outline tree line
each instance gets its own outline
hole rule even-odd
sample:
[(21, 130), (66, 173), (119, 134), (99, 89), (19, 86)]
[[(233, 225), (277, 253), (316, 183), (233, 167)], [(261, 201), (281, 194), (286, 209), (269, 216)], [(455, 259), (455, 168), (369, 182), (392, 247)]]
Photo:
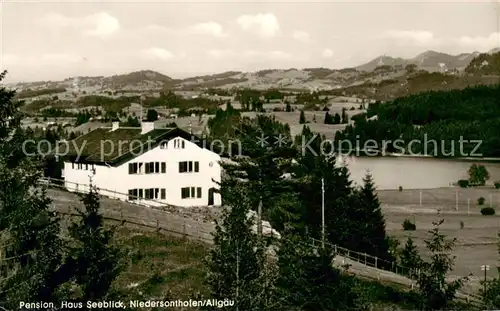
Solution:
[[(387, 146), (384, 152), (401, 152), (401, 146), (406, 153), (421, 154), (426, 153), (437, 157), (476, 156), (480, 155), (493, 157), (500, 156), (500, 140), (498, 136), (498, 130), (500, 126), (500, 107), (498, 99), (500, 95), (500, 85), (495, 86), (480, 86), (459, 90), (432, 92), (427, 92), (396, 99), (388, 103), (370, 105), (367, 113), (358, 115), (354, 118), (355, 124), (347, 126), (345, 130), (336, 134), (335, 140), (348, 140), (354, 143), (358, 140), (363, 145), (369, 140), (375, 140), (379, 146)], [(413, 140), (419, 140), (421, 144), (409, 144)], [(397, 140), (402, 140), (403, 144), (397, 144)], [(368, 119), (376, 115), (377, 119)], [(436, 148), (431, 141), (436, 141)]]

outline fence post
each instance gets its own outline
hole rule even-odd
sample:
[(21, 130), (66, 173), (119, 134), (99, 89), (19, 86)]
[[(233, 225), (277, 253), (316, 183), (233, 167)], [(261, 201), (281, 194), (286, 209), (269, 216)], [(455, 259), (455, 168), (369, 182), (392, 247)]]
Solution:
[(157, 232), (160, 232), (159, 220), (157, 218), (156, 223)]
[(378, 262), (378, 257), (375, 257), (375, 268), (379, 269), (378, 268), (378, 263), (377, 260)]
[(368, 254), (364, 253), (364, 264), (367, 265), (367, 255)]
[(183, 237), (186, 238), (186, 223), (184, 220), (183, 225)]

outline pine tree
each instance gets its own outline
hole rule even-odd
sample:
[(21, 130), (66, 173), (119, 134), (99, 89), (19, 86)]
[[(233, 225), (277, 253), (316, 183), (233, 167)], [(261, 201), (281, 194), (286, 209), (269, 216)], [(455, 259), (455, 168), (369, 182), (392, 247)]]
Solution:
[(342, 124), (347, 124), (348, 122), (348, 114), (347, 116), (346, 108), (342, 108), (342, 112), (341, 121)]
[(72, 248), (71, 255), (73, 258), (76, 283), (80, 286), (82, 293), (80, 299), (83, 301), (105, 299), (108, 295), (111, 284), (121, 271), (122, 266), (120, 262), (121, 254), (120, 250), (111, 244), (113, 233), (111, 230), (104, 228), (103, 217), (99, 213), (100, 205), (97, 188), (90, 183), (89, 192), (81, 196), (81, 200), (85, 207), (84, 209), (79, 211), (81, 217), (80, 221), (71, 225), (69, 229), (70, 235), (76, 243), (76, 247)]
[(358, 197), (359, 211), (358, 215), (356, 215), (351, 219), (358, 219), (359, 225), (355, 225), (356, 230), (360, 230), (359, 235), (360, 247), (356, 251), (364, 252), (391, 262), (394, 258), (390, 255), (388, 239), (385, 228), (385, 221), (378, 198), (375, 192), (375, 186), (371, 175), (368, 171), (363, 180), (363, 185), (360, 190), (356, 194)]
[(300, 113), (299, 122), (300, 124), (304, 124), (306, 123), (305, 114), (303, 110), (302, 109)]
[(414, 278), (418, 275), (417, 271), (420, 267), (422, 261), (419, 254), (417, 247), (414, 243), (412, 238), (409, 236), (406, 243), (404, 247), (401, 251), (400, 256), (401, 265), (408, 270), (404, 272), (410, 277)]
[(335, 113), (333, 120), (333, 124), (340, 124), (341, 122), (341, 116), (337, 113)]
[(299, 310), (310, 311), (333, 310), (358, 310), (357, 305), (358, 296), (353, 290), (354, 286), (353, 279), (342, 275), (339, 270), (333, 267), (332, 263), (334, 255), (330, 249), (322, 249), (316, 250), (312, 249), (305, 239), (295, 235), (287, 234), (281, 241), (282, 243), (278, 252), (278, 278), (276, 283), (277, 301), (276, 306), (271, 310)]
[[(59, 290), (61, 285), (72, 277), (66, 273), (65, 266), (62, 261), (62, 242), (59, 236), (60, 231), (59, 220), (55, 213), (50, 210), (50, 201), (47, 197), (45, 191), (38, 182), (41, 174), (39, 157), (29, 158), (22, 150), (23, 132), (20, 128), (21, 115), (19, 111), (21, 103), (14, 100), (15, 92), (7, 90), (1, 86), (0, 92), (0, 243), (3, 248), (1, 252), (4, 257), (1, 262), (0, 295), (0, 301), (8, 302), (6, 307), (17, 309), (20, 301), (52, 301), (56, 303), (67, 297)], [(0, 74), (0, 82), (5, 77), (6, 71)]]
[[(278, 196), (284, 193), (292, 191), (290, 184), (283, 176), (291, 166), (291, 160), (296, 150), (291, 145), (289, 128), (281, 124), (277, 121), (265, 116), (259, 116), (254, 120), (247, 120), (240, 125), (239, 140), (241, 143), (244, 157), (234, 157), (233, 160), (236, 163), (222, 164), (224, 170), (228, 175), (246, 181), (242, 184), (248, 191), (248, 195), (251, 202), (251, 209), (256, 210), (260, 202), (262, 202), (263, 212), (263, 219), (269, 219), (269, 216), (273, 209), (273, 204)], [(281, 142), (277, 143), (270, 141), (270, 139), (277, 139), (281, 137)], [(264, 140), (259, 142), (256, 138), (264, 137)]]
[(274, 201), (273, 205), (274, 207), (269, 216), (271, 227), (280, 232), (284, 232), (286, 223), (289, 225), (288, 231), (300, 235), (304, 235), (306, 232), (306, 224), (304, 216), (306, 215), (305, 206), (299, 201), (299, 197), (297, 193), (286, 192), (279, 195)]
[(293, 179), (295, 183), (295, 192), (299, 195), (299, 200), (304, 206), (305, 213), (304, 218), (308, 234), (314, 238), (320, 238), (322, 213), (321, 210), (321, 193), (322, 189), (321, 180), (324, 179), (325, 195), (325, 224), (327, 228), (326, 233), (331, 242), (336, 244), (346, 239), (349, 235), (350, 228), (345, 218), (348, 204), (348, 199), (352, 192), (351, 185), (347, 168), (336, 165), (336, 158), (321, 151), (321, 144), (324, 138), (310, 131), (308, 127), (304, 126), (302, 134), (296, 137), (296, 145), (300, 146), (299, 155), (297, 159), (298, 164), (293, 167)]
[(441, 234), (438, 227), (445, 221), (441, 218), (438, 222), (433, 222), (434, 228), (429, 231), (430, 237), (425, 241), (427, 249), (431, 252), (430, 261), (423, 261), (420, 266), (420, 270), (417, 279), (418, 288), (421, 298), (423, 310), (440, 310), (451, 307), (458, 291), (463, 285), (466, 278), (458, 279), (447, 283), (446, 276), (452, 271), (454, 264), (454, 258), (451, 254), (457, 239), (447, 240), (445, 235)]
[(333, 124), (333, 121), (331, 116), (328, 111), (325, 114), (324, 124)]
[(261, 301), (257, 298), (262, 298), (261, 294), (264, 261), (263, 250), (251, 228), (255, 220), (247, 217), (252, 202), (247, 198), (245, 189), (233, 178), (229, 177), (222, 181), (221, 192), (224, 206), (221, 219), (217, 223), (214, 235), (214, 247), (210, 252), (207, 262), (208, 273), (207, 282), (210, 288), (212, 298), (221, 300), (226, 299), (235, 300), (235, 305), (240, 310), (260, 311)]

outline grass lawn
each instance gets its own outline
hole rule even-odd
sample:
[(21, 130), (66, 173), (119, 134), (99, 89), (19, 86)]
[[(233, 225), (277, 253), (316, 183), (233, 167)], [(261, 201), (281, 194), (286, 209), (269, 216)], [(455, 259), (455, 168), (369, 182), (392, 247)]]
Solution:
[(188, 300), (195, 297), (197, 293), (207, 297), (208, 289), (203, 283), (205, 276), (205, 270), (203, 260), (208, 253), (208, 245), (181, 238), (166, 236), (156, 233), (147, 233), (121, 228), (116, 232), (115, 239), (117, 244), (130, 251), (130, 256), (124, 259), (125, 269), (114, 282), (113, 287), (123, 293), (121, 298), (125, 301), (136, 299), (141, 300), (155, 299), (162, 300)]
[[(122, 247), (130, 250), (132, 254), (128, 258), (124, 258), (125, 269), (114, 282), (113, 287), (121, 293), (119, 299), (127, 303), (131, 300), (185, 300), (194, 299), (198, 295), (209, 297), (209, 290), (204, 281), (206, 271), (203, 261), (209, 250), (209, 245), (185, 239), (148, 232), (140, 232), (136, 230), (121, 228), (115, 234), (115, 242)], [(415, 296), (410, 293), (406, 289), (393, 284), (384, 284), (370, 280), (358, 279), (357, 285), (363, 292), (363, 298), (372, 303), (376, 310), (411, 310), (416, 308)], [(188, 310), (180, 308), (168, 308), (172, 310)]]

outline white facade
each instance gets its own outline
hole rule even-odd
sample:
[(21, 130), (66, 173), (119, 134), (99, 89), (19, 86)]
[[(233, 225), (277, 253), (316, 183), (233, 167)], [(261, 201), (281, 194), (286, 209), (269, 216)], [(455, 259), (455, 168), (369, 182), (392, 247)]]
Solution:
[[(64, 162), (64, 172), (65, 186), (69, 191), (86, 192), (92, 176), (92, 183), (100, 189), (100, 194), (122, 200), (138, 200), (150, 205), (156, 205), (167, 204), (186, 207), (195, 206), (220, 205), (221, 201), (220, 195), (212, 190), (219, 188), (217, 184), (221, 179), (220, 156), (212, 151), (200, 147), (194, 143), (181, 137), (171, 139), (165, 144), (159, 145), (128, 161), (117, 166)], [(96, 169), (93, 175), (92, 168)]]

